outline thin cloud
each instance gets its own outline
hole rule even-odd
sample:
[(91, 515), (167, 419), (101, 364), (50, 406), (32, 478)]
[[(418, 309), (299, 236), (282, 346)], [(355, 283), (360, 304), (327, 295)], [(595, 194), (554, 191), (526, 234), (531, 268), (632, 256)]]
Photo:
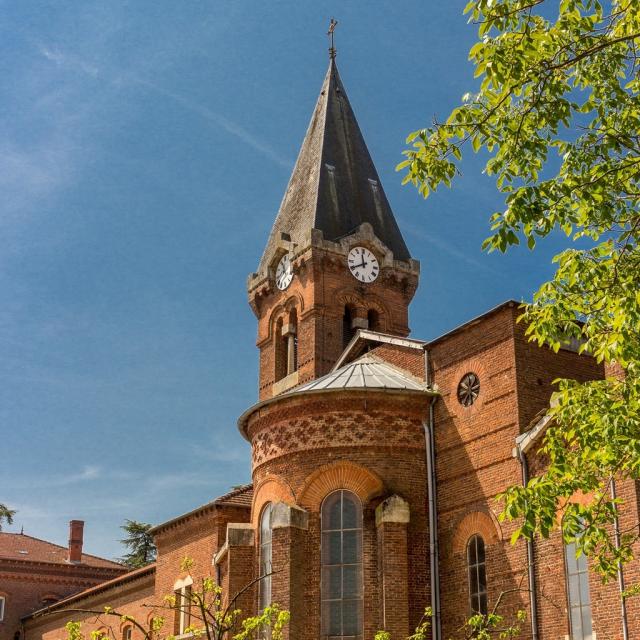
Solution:
[(84, 467), (79, 472), (66, 475), (60, 475), (40, 476), (36, 478), (30, 478), (25, 482), (17, 482), (13, 481), (9, 478), (4, 478), (0, 479), (0, 486), (6, 489), (30, 489), (28, 490), (56, 487), (70, 486), (101, 479), (104, 477), (103, 470), (97, 466), (90, 465)]
[(238, 124), (230, 120), (221, 114), (197, 102), (163, 88), (147, 80), (132, 75), (128, 77), (133, 81), (154, 91), (165, 97), (169, 98), (189, 110), (199, 115), (203, 118), (223, 129), (228, 133), (239, 139), (267, 157), (280, 166), (287, 169), (292, 168), (293, 162), (277, 153), (274, 149)]
[[(190, 111), (197, 114), (264, 155), (283, 168), (290, 169), (293, 164), (291, 160), (282, 156), (264, 141), (259, 140), (256, 136), (225, 116), (197, 102), (164, 88), (132, 73), (123, 76), (110, 78), (111, 83), (115, 86), (120, 86), (123, 81), (129, 81), (149, 89), (175, 102)], [(58, 66), (73, 71), (78, 71), (93, 77), (100, 75), (104, 76), (100, 69), (72, 54), (39, 44), (38, 50), (41, 55)]]

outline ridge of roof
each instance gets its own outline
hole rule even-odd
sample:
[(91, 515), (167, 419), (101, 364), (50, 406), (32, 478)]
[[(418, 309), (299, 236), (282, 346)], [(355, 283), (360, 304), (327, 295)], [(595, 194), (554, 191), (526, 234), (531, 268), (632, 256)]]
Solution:
[(424, 350), (427, 345), (427, 341), (404, 337), (405, 338), (390, 334), (375, 331), (367, 329), (358, 329), (353, 337), (348, 344), (332, 369), (333, 371), (343, 366), (345, 361), (355, 348), (356, 345), (362, 341), (366, 341), (377, 342), (381, 344), (390, 344), (407, 348), (411, 348), (419, 350)]
[(41, 609), (35, 611), (21, 618), (24, 621), (52, 613), (57, 610), (62, 609), (71, 603), (107, 590), (115, 586), (135, 580), (147, 574), (155, 573), (156, 563), (152, 563), (143, 567), (128, 572), (120, 576), (93, 586), (67, 597)]
[(179, 515), (155, 526), (150, 529), (149, 533), (153, 535), (161, 531), (185, 521), (192, 517), (205, 512), (217, 506), (233, 506), (246, 508), (250, 508), (252, 503), (253, 488), (253, 484), (245, 484), (234, 489), (188, 512)]
[[(53, 559), (49, 558), (44, 559), (43, 554), (47, 552), (68, 553), (68, 548), (46, 540), (24, 533), (17, 533), (0, 531), (0, 559), (18, 560), (22, 562), (44, 562), (52, 564), (59, 564), (71, 566), (82, 566), (94, 568), (115, 569), (127, 570), (122, 564), (115, 561), (91, 554), (82, 553), (82, 561), (79, 563), (70, 563), (60, 558)], [(37, 544), (39, 548), (33, 549), (34, 555), (27, 554), (23, 555), (12, 554), (8, 555), (8, 544), (3, 544), (3, 540), (21, 540), (19, 541), (27, 540)]]
[(325, 240), (335, 241), (352, 233), (364, 223), (371, 224), (375, 236), (392, 252), (396, 260), (407, 261), (412, 258), (396, 221), (338, 72), (335, 60), (331, 59), (303, 142), (259, 265), (258, 271), (264, 273), (278, 248), (283, 234), (294, 244), (302, 245), (312, 229), (322, 230)]

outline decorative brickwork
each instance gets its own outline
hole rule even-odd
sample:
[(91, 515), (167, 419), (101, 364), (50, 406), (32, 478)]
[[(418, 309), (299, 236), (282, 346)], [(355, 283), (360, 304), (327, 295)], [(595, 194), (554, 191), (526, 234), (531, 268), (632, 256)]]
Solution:
[(346, 461), (342, 461), (320, 467), (310, 475), (300, 492), (299, 503), (312, 511), (319, 511), (321, 503), (327, 495), (336, 490), (343, 489), (350, 491), (357, 495), (363, 504), (367, 503), (372, 497), (381, 493), (383, 489), (383, 482), (378, 476), (362, 466)]
[(453, 553), (462, 553), (466, 551), (467, 544), (472, 535), (477, 534), (481, 535), (486, 545), (497, 543), (502, 540), (501, 532), (498, 523), (490, 516), (482, 512), (474, 512), (466, 515), (462, 519), (457, 525), (452, 538), (451, 549)]

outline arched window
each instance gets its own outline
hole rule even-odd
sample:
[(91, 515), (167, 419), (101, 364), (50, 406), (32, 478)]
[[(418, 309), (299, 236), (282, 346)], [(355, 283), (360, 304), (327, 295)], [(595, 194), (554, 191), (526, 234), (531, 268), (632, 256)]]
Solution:
[(363, 605), (362, 550), (362, 508), (358, 497), (349, 491), (341, 490), (329, 495), (324, 501), (321, 508), (322, 552), (321, 596), (322, 600), (322, 638), (334, 640), (359, 639), (363, 637), (362, 611)]
[(127, 625), (123, 628), (122, 633), (122, 640), (132, 640), (133, 625)]
[(380, 329), (379, 313), (374, 309), (370, 309), (367, 314), (368, 325), (368, 329), (375, 331), (379, 331)]
[(588, 569), (587, 559), (584, 554), (578, 556), (575, 541), (565, 545), (566, 578), (570, 617), (571, 636), (572, 640), (589, 640), (593, 639)]
[(259, 610), (261, 611), (271, 604), (271, 576), (266, 575), (272, 572), (272, 504), (268, 503), (264, 508), (261, 516), (260, 523), (259, 576), (266, 576), (259, 582)]
[(287, 336), (287, 374), (289, 375), (295, 372), (298, 368), (298, 344), (297, 321), (297, 313), (295, 309), (292, 309), (289, 315), (289, 332)]
[(285, 377), (287, 373), (287, 359), (286, 338), (283, 334), (283, 321), (281, 317), (276, 321), (275, 332), (275, 380), (278, 381)]
[(353, 321), (354, 315), (352, 308), (347, 304), (344, 309), (343, 319), (343, 323), (342, 342), (343, 350), (347, 346), (353, 337), (355, 333), (352, 325)]
[(0, 622), (4, 620), (5, 614), (5, 610), (6, 600), (5, 596), (1, 595), (0, 596)]
[(467, 544), (467, 556), (469, 587), (470, 607), (473, 612), (486, 615), (488, 611), (487, 604), (487, 587), (485, 557), (485, 546), (483, 538), (479, 535), (473, 535), (469, 540)]

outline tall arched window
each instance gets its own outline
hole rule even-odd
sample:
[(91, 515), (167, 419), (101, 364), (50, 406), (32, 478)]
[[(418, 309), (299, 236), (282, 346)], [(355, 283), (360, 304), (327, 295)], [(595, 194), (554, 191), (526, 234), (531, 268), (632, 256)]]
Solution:
[(370, 309), (367, 314), (368, 325), (368, 329), (375, 331), (379, 331), (380, 329), (379, 313), (374, 309)]
[(292, 309), (289, 315), (289, 332), (287, 336), (287, 374), (290, 375), (298, 369), (298, 343), (297, 320), (297, 313), (295, 309)]
[(343, 350), (347, 346), (353, 337), (355, 333), (352, 325), (354, 314), (352, 308), (347, 304), (344, 309), (343, 319), (343, 323), (342, 342)]
[(363, 607), (362, 546), (362, 506), (357, 496), (348, 491), (340, 490), (329, 495), (324, 501), (321, 508), (322, 552), (321, 596), (322, 602), (322, 638), (334, 640), (359, 639), (363, 637), (362, 611)]
[(276, 323), (275, 330), (275, 380), (279, 381), (287, 375), (287, 338), (283, 334), (283, 319), (279, 318)]
[(271, 587), (272, 583), (270, 575), (266, 575), (272, 572), (272, 528), (271, 524), (272, 510), (272, 504), (268, 503), (263, 510), (260, 521), (260, 541), (259, 564), (259, 576), (266, 576), (259, 582), (259, 610), (261, 611), (271, 604)]
[(572, 640), (589, 640), (593, 638), (589, 583), (587, 559), (583, 553), (578, 557), (575, 541), (565, 545), (566, 578), (570, 615), (571, 636)]
[(469, 587), (470, 607), (473, 612), (486, 615), (488, 611), (487, 604), (487, 587), (485, 557), (485, 546), (483, 538), (479, 535), (473, 535), (469, 540), (467, 544), (467, 556)]

